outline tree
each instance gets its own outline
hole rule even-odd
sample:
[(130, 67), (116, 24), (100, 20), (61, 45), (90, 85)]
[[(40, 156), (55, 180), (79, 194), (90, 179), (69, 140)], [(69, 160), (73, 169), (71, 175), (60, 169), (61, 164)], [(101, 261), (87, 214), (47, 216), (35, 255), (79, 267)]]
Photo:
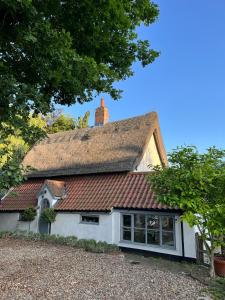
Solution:
[(21, 221), (29, 222), (29, 233), (30, 231), (30, 224), (35, 218), (37, 214), (36, 210), (33, 208), (26, 208), (21, 214)]
[(45, 131), (48, 133), (56, 133), (58, 132), (70, 130), (84, 128), (88, 127), (89, 121), (90, 112), (89, 111), (85, 113), (84, 117), (79, 116), (77, 120), (68, 115), (64, 115), (61, 111), (56, 111), (53, 113), (49, 113), (45, 118), (46, 122)]
[(225, 154), (225, 150), (219, 150), (214, 147), (208, 149), (206, 153), (200, 154), (195, 147), (181, 147), (169, 154), (169, 166), (155, 167), (153, 172), (149, 175), (149, 181), (156, 195), (158, 201), (173, 208), (177, 207), (183, 210), (182, 219), (187, 222), (190, 226), (197, 226), (199, 232), (210, 260), (210, 276), (215, 277), (214, 264), (214, 254), (216, 247), (221, 246), (225, 235), (225, 166), (224, 162)]
[(20, 164), (25, 154), (33, 145), (37, 141), (42, 138), (48, 133), (52, 133), (86, 127), (88, 126), (90, 112), (86, 112), (84, 116), (77, 119), (64, 115), (61, 110), (59, 110), (53, 113), (49, 113), (46, 117), (42, 115), (34, 116), (30, 115), (25, 129), (21, 130), (12, 126), (7, 123), (4, 123), (4, 131), (0, 131), (0, 190), (3, 195), (10, 187), (20, 184), (26, 177), (24, 175), (30, 168), (25, 168)]
[[(20, 164), (25, 154), (34, 143), (41, 138), (45, 136), (45, 132), (42, 129), (44, 125), (37, 120), (41, 117), (36, 117), (35, 121), (31, 118), (27, 121), (26, 126), (21, 128), (13, 126), (7, 122), (2, 123), (2, 130), (0, 130), (0, 189), (1, 193), (6, 191), (13, 186), (20, 184), (25, 178), (25, 174), (31, 167), (24, 167)], [(21, 118), (14, 117), (20, 125)]]
[(132, 64), (136, 61), (140, 61), (144, 67), (153, 62), (159, 53), (151, 49), (149, 42), (138, 38), (136, 27), (142, 24), (148, 26), (155, 21), (158, 15), (158, 9), (157, 5), (148, 0), (121, 0), (100, 1), (86, 0), (82, 1), (60, 0), (49, 1), (25, 0), (0, 0), (0, 11), (1, 44), (0, 53), (0, 117), (2, 121), (7, 120), (14, 124), (14, 116), (19, 115), (27, 118), (31, 110), (36, 114), (41, 113), (45, 114), (51, 110), (55, 103), (70, 105), (76, 103), (83, 103), (92, 99), (94, 93), (109, 93), (113, 99), (118, 99), (121, 92), (112, 86), (115, 81), (123, 80), (133, 75)]
[[(133, 75), (132, 64), (136, 61), (140, 61), (144, 67), (152, 62), (160, 54), (152, 49), (148, 41), (139, 39), (136, 28), (142, 24), (148, 26), (155, 21), (158, 15), (158, 6), (148, 0), (118, 0), (102, 1), (86, 0), (82, 1), (60, 0), (49, 1), (27, 0), (0, 0), (0, 128), (0, 144), (4, 144), (7, 136), (18, 129), (23, 139), (30, 145), (39, 139), (40, 130), (34, 126), (32, 131), (28, 124), (31, 111), (35, 117), (40, 113), (45, 115), (54, 110), (55, 104), (70, 105), (77, 103), (82, 103), (92, 100), (93, 96), (102, 92), (110, 94), (113, 99), (119, 99), (121, 91), (114, 88), (113, 83), (120, 80), (124, 80)], [(0, 157), (8, 154), (8, 150), (6, 146), (1, 150)], [(8, 176), (6, 186), (12, 185), (15, 180)], [(17, 164), (17, 172), (21, 169)], [(0, 185), (4, 183), (0, 178)]]

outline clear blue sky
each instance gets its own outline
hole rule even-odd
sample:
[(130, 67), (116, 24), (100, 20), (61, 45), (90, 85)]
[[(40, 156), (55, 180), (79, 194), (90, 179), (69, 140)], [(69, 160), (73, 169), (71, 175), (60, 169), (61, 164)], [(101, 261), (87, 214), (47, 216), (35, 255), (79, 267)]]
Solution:
[[(138, 29), (141, 38), (150, 40), (153, 49), (161, 51), (161, 55), (154, 63), (144, 69), (138, 64), (134, 64), (135, 75), (131, 78), (115, 85), (124, 90), (122, 100), (114, 101), (107, 95), (103, 95), (110, 114), (110, 122), (146, 113), (150, 111), (158, 111), (161, 129), (167, 151), (173, 149), (178, 145), (190, 144), (198, 146), (199, 150), (203, 151), (208, 147), (213, 145), (225, 149), (225, 0), (155, 0), (161, 10), (158, 21), (148, 28), (142, 27)], [(93, 102), (82, 105), (75, 105), (68, 108), (64, 107), (64, 111), (75, 117), (82, 115), (89, 109), (91, 113), (90, 125), (93, 125), (95, 108), (99, 105), (100, 95)]]

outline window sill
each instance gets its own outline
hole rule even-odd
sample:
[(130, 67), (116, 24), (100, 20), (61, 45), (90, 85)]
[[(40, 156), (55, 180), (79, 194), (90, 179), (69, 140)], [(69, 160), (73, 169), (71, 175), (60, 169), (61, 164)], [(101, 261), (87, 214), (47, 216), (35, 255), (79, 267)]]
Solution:
[(151, 244), (147, 244), (135, 242), (128, 241), (122, 240), (120, 241), (119, 242), (120, 245), (124, 244), (135, 247), (136, 246), (140, 246), (146, 248), (150, 248), (148, 249), (152, 248), (157, 249), (170, 250), (175, 251), (177, 250), (175, 246), (162, 246)]
[(99, 223), (89, 222), (80, 222), (79, 224), (93, 225), (97, 225), (98, 227)]

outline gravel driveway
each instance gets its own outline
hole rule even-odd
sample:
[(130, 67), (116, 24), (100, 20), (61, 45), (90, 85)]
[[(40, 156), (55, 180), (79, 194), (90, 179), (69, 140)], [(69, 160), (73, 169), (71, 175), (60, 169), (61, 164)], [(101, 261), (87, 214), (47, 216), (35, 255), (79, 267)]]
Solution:
[(122, 299), (136, 300), (141, 299), (165, 300), (188, 299), (193, 300), (198, 298), (199, 292), (202, 288), (201, 284), (183, 274), (175, 274), (167, 270), (158, 270), (154, 268), (149, 264), (132, 264), (121, 254), (115, 255), (90, 253), (64, 246), (58, 246), (36, 242), (32, 242), (9, 239), (0, 239), (0, 299), (77, 299), (81, 300), (98, 299), (104, 300), (113, 299), (117, 300)]

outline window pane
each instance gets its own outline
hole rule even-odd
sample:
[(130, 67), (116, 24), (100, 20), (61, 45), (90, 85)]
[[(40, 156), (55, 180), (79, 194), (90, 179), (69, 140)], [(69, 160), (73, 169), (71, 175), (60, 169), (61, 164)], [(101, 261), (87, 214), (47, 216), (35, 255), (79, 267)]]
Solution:
[(162, 229), (167, 230), (173, 230), (173, 225), (174, 221), (173, 223), (174, 218), (172, 217), (167, 216), (163, 216), (162, 219)]
[(131, 241), (131, 230), (123, 229), (123, 240)]
[(134, 227), (139, 228), (145, 228), (145, 215), (135, 214), (134, 217)]
[(131, 227), (131, 215), (123, 215), (123, 226), (127, 227)]
[(150, 230), (152, 231), (148, 231), (147, 234), (147, 242), (148, 244), (159, 245), (160, 243), (160, 236), (159, 231), (158, 231)]
[(152, 215), (154, 216), (148, 216), (147, 219), (147, 228), (150, 229), (159, 229), (159, 217), (157, 216)]
[(174, 246), (174, 237), (173, 232), (162, 232), (162, 244), (165, 246), (172, 246), (170, 247)]
[(134, 242), (143, 243), (145, 243), (145, 230), (135, 230), (134, 233)]
[(99, 222), (99, 217), (97, 216), (82, 216), (82, 222), (89, 223), (94, 223), (98, 224)]

